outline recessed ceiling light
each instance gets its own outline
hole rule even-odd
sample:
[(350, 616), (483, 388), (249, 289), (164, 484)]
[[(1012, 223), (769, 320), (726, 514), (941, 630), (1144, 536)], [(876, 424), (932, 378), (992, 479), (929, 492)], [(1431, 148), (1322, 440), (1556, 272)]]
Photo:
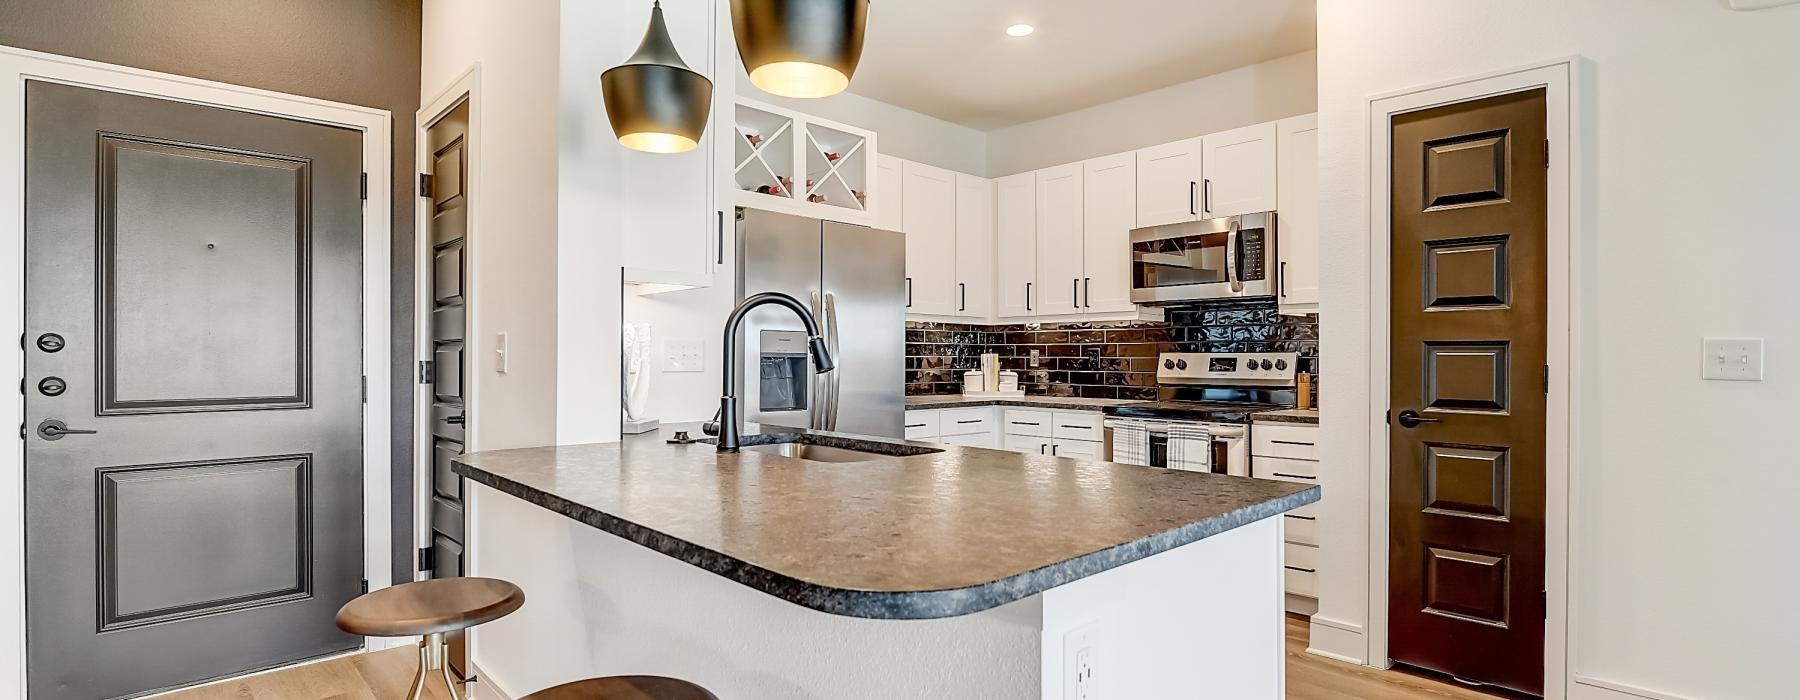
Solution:
[(1009, 36), (1016, 37), (1024, 37), (1034, 33), (1035, 27), (1028, 24), (1016, 24), (1008, 27), (1005, 31)]

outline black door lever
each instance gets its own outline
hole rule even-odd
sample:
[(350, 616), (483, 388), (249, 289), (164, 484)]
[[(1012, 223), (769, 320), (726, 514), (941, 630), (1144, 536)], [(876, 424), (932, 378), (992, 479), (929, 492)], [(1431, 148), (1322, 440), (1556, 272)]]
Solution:
[(1436, 423), (1441, 422), (1440, 419), (1422, 417), (1419, 413), (1411, 409), (1407, 409), (1401, 411), (1396, 417), (1396, 421), (1404, 428), (1412, 429), (1423, 423)]

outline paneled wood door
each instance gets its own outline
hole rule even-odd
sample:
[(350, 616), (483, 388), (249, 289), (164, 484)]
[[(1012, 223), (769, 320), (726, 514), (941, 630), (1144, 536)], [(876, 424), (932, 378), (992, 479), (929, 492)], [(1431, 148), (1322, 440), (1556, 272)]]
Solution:
[(27, 663), (31, 698), (111, 698), (193, 683), (355, 648), (362, 641), (335, 628), (335, 610), (360, 592), (363, 574), (361, 133), (335, 127), (141, 96), (35, 81), (26, 85), (26, 223), (25, 471)]
[(1390, 656), (1396, 661), (1534, 694), (1544, 688), (1547, 248), (1546, 96), (1540, 89), (1423, 110), (1392, 118), (1390, 499)]
[[(466, 398), (471, 362), (467, 340), (469, 279), (468, 266), (470, 201), (472, 197), (469, 156), (470, 104), (466, 99), (429, 126), (425, 137), (432, 156), (428, 184), (419, 194), (427, 201), (427, 223), (432, 261), (426, 274), (431, 292), (429, 329), (432, 352), (431, 412), (428, 421), (432, 461), (429, 515), (430, 542), (424, 568), (432, 578), (460, 577), (465, 571), (466, 525), (463, 478), (451, 471), (451, 460), (464, 452), (469, 420)], [(465, 671), (466, 640), (462, 630), (448, 634), (449, 664), (459, 675)]]

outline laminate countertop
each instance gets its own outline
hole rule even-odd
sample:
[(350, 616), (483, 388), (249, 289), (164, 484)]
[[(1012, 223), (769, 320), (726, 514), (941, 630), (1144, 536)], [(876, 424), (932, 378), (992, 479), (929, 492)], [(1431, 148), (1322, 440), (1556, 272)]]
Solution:
[(1320, 413), (1318, 409), (1285, 409), (1281, 410), (1259, 412), (1251, 415), (1252, 420), (1256, 422), (1305, 424), (1318, 425)]
[(995, 406), (1014, 406), (1050, 409), (1099, 411), (1105, 407), (1142, 402), (1133, 400), (1103, 399), (1033, 395), (1009, 398), (967, 398), (960, 395), (905, 396), (905, 410), (917, 410)]
[[(712, 444), (670, 444), (664, 441), (678, 428), (700, 435), (697, 425), (670, 425), (655, 433), (626, 437), (622, 442), (478, 452), (457, 457), (453, 469), (460, 475), (715, 574), (817, 611), (860, 618), (913, 619), (952, 617), (988, 609), (1318, 501), (1319, 488), (1285, 482), (825, 433), (806, 436), (819, 444), (857, 445), (890, 453), (854, 463), (827, 463), (750, 450), (721, 455)], [(794, 439), (749, 433), (745, 445)]]

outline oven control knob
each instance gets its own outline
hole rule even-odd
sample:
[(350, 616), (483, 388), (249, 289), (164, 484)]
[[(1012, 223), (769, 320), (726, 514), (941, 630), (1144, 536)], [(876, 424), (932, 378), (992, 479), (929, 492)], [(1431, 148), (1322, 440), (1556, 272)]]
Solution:
[(1271, 361), (1267, 359), (1263, 359), (1261, 362), (1261, 368), (1264, 370), (1268, 370), (1272, 369), (1273, 365)]
[(1174, 360), (1170, 359), (1164, 359), (1163, 365), (1165, 369), (1175, 369), (1175, 364)]
[(1278, 370), (1285, 370), (1287, 367), (1287, 363), (1283, 360), (1275, 360), (1275, 368)]
[(1184, 360), (1176, 360), (1176, 369), (1184, 370), (1188, 368), (1188, 363)]

